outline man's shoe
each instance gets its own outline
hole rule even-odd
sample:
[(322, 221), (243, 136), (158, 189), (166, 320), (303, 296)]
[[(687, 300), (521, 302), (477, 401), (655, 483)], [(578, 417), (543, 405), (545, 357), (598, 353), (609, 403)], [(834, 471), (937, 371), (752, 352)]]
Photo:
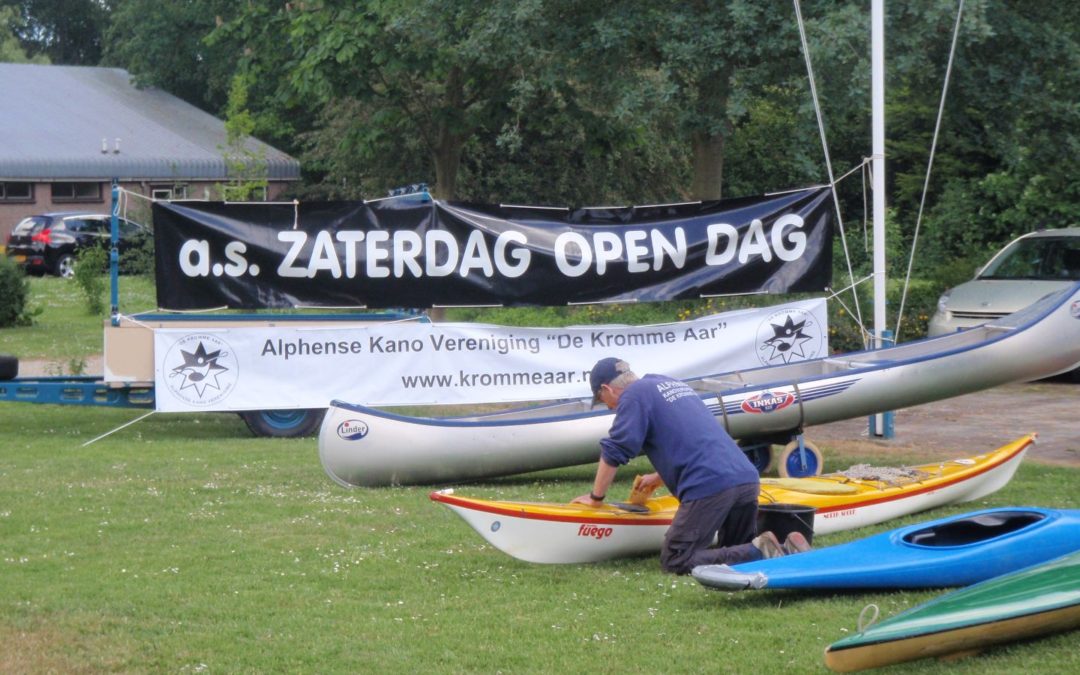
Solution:
[(811, 546), (803, 534), (794, 530), (788, 535), (783, 544), (783, 549), (786, 554), (790, 554), (806, 552), (810, 550)]
[(763, 559), (768, 559), (781, 557), (785, 555), (785, 550), (781, 545), (775, 534), (770, 531), (766, 531), (761, 533), (750, 542), (761, 552)]

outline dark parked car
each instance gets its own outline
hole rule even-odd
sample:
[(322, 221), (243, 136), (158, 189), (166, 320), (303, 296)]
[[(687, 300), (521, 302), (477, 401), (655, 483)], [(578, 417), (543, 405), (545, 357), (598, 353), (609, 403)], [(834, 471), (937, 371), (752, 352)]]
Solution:
[[(110, 216), (106, 214), (96, 214), (65, 212), (30, 216), (19, 222), (9, 236), (6, 246), (6, 253), (30, 273), (50, 273), (63, 277), (72, 277), (75, 260), (80, 250), (93, 245), (108, 248), (110, 243)], [(150, 237), (149, 228), (121, 217), (119, 224), (119, 251), (122, 261), (124, 252), (144, 245)]]

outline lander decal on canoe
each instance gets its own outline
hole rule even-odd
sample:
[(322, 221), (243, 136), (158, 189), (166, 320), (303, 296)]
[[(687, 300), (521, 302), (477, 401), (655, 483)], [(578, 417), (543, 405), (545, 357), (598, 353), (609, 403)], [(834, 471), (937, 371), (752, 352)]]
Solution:
[(361, 420), (351, 419), (340, 423), (337, 429), (338, 436), (344, 440), (352, 441), (363, 439), (369, 433), (369, 427), (367, 423)]

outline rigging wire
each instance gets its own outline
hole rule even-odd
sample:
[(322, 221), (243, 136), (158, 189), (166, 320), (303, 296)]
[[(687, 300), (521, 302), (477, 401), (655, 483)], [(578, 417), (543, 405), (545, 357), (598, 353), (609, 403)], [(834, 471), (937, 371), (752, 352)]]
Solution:
[(934, 160), (944, 109), (958, 38), (964, 4), (964, 0), (959, 0), (958, 8), (949, 55), (929, 157), (910, 253), (894, 334), (894, 339), (899, 342), (901, 323), (910, 282), (914, 259)]
[(856, 320), (862, 327), (862, 318), (858, 295), (854, 287), (854, 271), (851, 264), (851, 258), (844, 229), (842, 216), (840, 212), (838, 195), (826, 137), (822, 112), (817, 92), (816, 83), (806, 36), (805, 25), (802, 14), (799, 0), (793, 0), (808, 77), (813, 102), (822, 146), (836, 213), (837, 221), (848, 270), (849, 279), (852, 283), (852, 294), (856, 311)]

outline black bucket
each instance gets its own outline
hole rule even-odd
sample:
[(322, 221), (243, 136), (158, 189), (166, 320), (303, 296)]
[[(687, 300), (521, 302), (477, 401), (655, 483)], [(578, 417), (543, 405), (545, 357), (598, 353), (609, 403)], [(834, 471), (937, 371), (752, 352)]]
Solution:
[(758, 508), (758, 532), (770, 531), (774, 533), (779, 541), (783, 542), (791, 532), (797, 531), (804, 535), (808, 542), (812, 542), (815, 508), (798, 504), (772, 503), (770, 504), (760, 504)]

